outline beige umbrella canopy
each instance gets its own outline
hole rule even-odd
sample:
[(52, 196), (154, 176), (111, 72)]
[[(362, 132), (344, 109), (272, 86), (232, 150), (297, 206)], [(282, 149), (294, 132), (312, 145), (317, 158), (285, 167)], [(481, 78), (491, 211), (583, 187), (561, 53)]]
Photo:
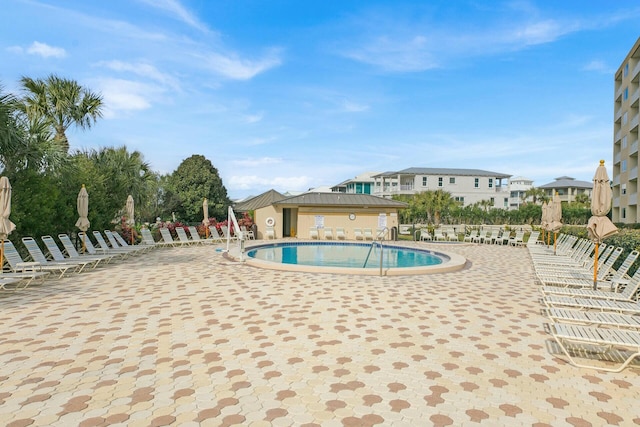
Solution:
[[(75, 225), (82, 231), (85, 232), (87, 231), (90, 225), (88, 218), (88, 209), (89, 197), (86, 189), (84, 183), (77, 197), (77, 210), (79, 217)], [(86, 236), (86, 233), (83, 233), (83, 254), (86, 249), (86, 244), (85, 240)]]
[(556, 243), (557, 233), (562, 227), (562, 206), (560, 197), (557, 191), (553, 198), (551, 205), (549, 209), (551, 223), (549, 229), (554, 232), (554, 255), (556, 252)]
[(126, 212), (128, 220), (127, 221), (131, 228), (131, 244), (135, 243), (134, 242), (133, 228), (135, 224), (134, 213), (134, 201), (132, 196), (128, 195), (126, 202)]
[(4, 261), (4, 241), (13, 230), (15, 230), (15, 224), (10, 221), (9, 218), (11, 211), (11, 185), (7, 177), (0, 177), (0, 238), (1, 242), (0, 247), (0, 272)]
[(209, 223), (208, 202), (206, 198), (204, 198), (203, 205), (203, 224), (205, 227), (205, 235), (208, 239), (208, 235), (209, 227), (208, 229)]
[(549, 229), (549, 205), (545, 200), (542, 205), (541, 227), (543, 231), (543, 245), (545, 240), (544, 237), (544, 231), (548, 231)]
[(593, 184), (591, 206), (592, 217), (589, 219), (587, 227), (589, 236), (596, 244), (594, 264), (594, 288), (598, 287), (597, 286), (598, 248), (603, 239), (617, 233), (618, 229), (609, 219), (607, 215), (611, 207), (612, 197), (612, 192), (608, 175), (604, 164), (604, 160), (600, 160), (600, 164), (597, 169), (593, 179)]

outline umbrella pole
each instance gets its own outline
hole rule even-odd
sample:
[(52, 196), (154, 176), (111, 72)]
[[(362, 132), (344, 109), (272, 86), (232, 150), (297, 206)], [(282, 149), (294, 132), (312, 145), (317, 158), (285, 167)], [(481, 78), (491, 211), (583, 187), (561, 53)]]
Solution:
[(556, 251), (557, 247), (556, 245), (557, 241), (557, 232), (554, 232), (554, 255), (556, 255)]
[(85, 243), (86, 236), (86, 232), (83, 232), (83, 239), (82, 254), (84, 255), (86, 251), (86, 241)]
[(4, 271), (3, 270), (4, 262), (4, 239), (3, 237), (0, 247), (0, 272)]
[(598, 253), (599, 243), (596, 243), (594, 261), (594, 270), (593, 285), (593, 289), (596, 290), (597, 288), (597, 280), (598, 260)]

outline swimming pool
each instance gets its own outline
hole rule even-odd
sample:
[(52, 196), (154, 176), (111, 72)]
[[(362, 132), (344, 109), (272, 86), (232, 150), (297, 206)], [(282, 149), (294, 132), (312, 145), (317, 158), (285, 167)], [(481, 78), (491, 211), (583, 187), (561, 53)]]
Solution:
[[(249, 247), (246, 251), (248, 264), (264, 268), (284, 270), (374, 275), (380, 275), (380, 258), (381, 252), (379, 244), (339, 242), (280, 242)], [(413, 248), (387, 244), (383, 244), (382, 255), (382, 275), (421, 274), (456, 270), (464, 267), (467, 260), (458, 255), (433, 251), (421, 248)]]

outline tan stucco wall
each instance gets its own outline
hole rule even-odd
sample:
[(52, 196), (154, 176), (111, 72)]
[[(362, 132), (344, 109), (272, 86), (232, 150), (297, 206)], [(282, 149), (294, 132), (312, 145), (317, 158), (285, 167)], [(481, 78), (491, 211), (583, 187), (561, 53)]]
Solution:
[[(344, 227), (347, 240), (355, 240), (354, 232), (354, 228), (371, 228), (374, 234), (378, 226), (379, 214), (383, 212), (386, 216), (387, 228), (398, 227), (398, 219), (397, 210), (393, 209), (378, 209), (348, 208), (343, 209), (337, 208), (313, 208), (301, 207), (298, 211), (298, 232), (297, 234), (299, 238), (310, 238), (310, 228), (316, 228), (316, 216), (323, 216), (325, 228), (332, 227), (334, 237), (336, 232), (336, 227)], [(350, 220), (348, 215), (352, 213), (356, 215), (355, 220)], [(324, 239), (324, 232), (320, 230), (320, 239)]]
[[(353, 228), (371, 228), (375, 236), (378, 226), (379, 214), (383, 212), (386, 216), (387, 228), (398, 227), (398, 215), (396, 209), (355, 208), (325, 207), (299, 207), (297, 210), (298, 214), (296, 219), (292, 219), (292, 224), (295, 228), (296, 237), (303, 239), (310, 239), (310, 228), (316, 226), (316, 216), (320, 215), (324, 217), (324, 227), (331, 227), (335, 237), (336, 227), (344, 227), (347, 240), (355, 240)], [(265, 239), (264, 232), (266, 228), (266, 218), (273, 218), (275, 222), (275, 228), (276, 238), (283, 238), (283, 211), (282, 207), (269, 206), (254, 211), (254, 220), (258, 227), (257, 239)], [(351, 212), (357, 216), (355, 220), (348, 219)], [(324, 239), (324, 232), (320, 230), (320, 238)], [(391, 236), (389, 231), (387, 238)]]
[(258, 239), (265, 239), (264, 233), (267, 227), (266, 222), (267, 218), (273, 218), (275, 222), (274, 229), (276, 238), (282, 238), (282, 220), (283, 222), (282, 213), (282, 209), (277, 209), (273, 206), (268, 206), (254, 211), (254, 221), (258, 228), (258, 235), (255, 237)]

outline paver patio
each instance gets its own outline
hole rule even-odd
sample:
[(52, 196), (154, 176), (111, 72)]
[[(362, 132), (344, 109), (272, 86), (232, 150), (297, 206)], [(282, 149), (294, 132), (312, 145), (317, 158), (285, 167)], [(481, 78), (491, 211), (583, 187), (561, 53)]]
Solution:
[(0, 293), (0, 420), (6, 426), (231, 426), (567, 426), (640, 425), (640, 370), (637, 363), (617, 374), (574, 368), (556, 353), (551, 337), (546, 333), (527, 249), (500, 246), (419, 244), (462, 254), (469, 260), (469, 267), (459, 272), (390, 278), (270, 271), (233, 263), (209, 246), (160, 249), (120, 263), (20, 291)]

